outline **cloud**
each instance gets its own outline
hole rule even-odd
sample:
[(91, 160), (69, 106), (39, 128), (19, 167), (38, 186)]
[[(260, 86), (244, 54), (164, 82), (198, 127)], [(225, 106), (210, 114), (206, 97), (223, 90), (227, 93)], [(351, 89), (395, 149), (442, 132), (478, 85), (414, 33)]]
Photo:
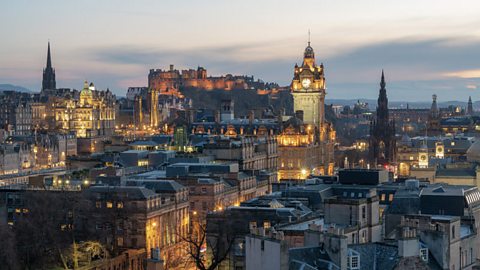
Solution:
[(466, 87), (468, 89), (473, 89), (473, 90), (477, 89), (477, 85), (473, 84), (467, 84)]
[(474, 69), (472, 70), (464, 70), (452, 72), (445, 73), (445, 76), (451, 77), (464, 78), (480, 78), (480, 69)]
[[(462, 99), (462, 95), (468, 95), (480, 82), (480, 49), (480, 40), (470, 37), (431, 38), (405, 37), (385, 41), (361, 45), (344, 44), (337, 50), (331, 50), (331, 44), (313, 44), (318, 63), (323, 62), (326, 68), (328, 91), (328, 98), (376, 98), (381, 69), (385, 69), (390, 100), (429, 100), (433, 92), (446, 99)], [(148, 45), (123, 45), (92, 47), (73, 52), (77, 60), (71, 59), (65, 60), (61, 69), (57, 68), (57, 76), (61, 86), (70, 87), (79, 86), (84, 79), (92, 80), (99, 86), (109, 87), (118, 94), (124, 95), (129, 84), (137, 86), (146, 85), (148, 72), (152, 68), (167, 69), (169, 64), (174, 64), (177, 69), (194, 68), (201, 66), (207, 68), (209, 75), (236, 74), (253, 75), (266, 81), (274, 81), (284, 85), (288, 85), (292, 77), (294, 64), (301, 62), (304, 46), (296, 39), (285, 38), (266, 42), (253, 42), (234, 45), (221, 45), (209, 47), (185, 47), (189, 44), (180, 44), (176, 47), (155, 47)], [(39, 85), (41, 74), (34, 70), (36, 81), (30, 84)], [(25, 86), (25, 81), (20, 78), (9, 82)]]

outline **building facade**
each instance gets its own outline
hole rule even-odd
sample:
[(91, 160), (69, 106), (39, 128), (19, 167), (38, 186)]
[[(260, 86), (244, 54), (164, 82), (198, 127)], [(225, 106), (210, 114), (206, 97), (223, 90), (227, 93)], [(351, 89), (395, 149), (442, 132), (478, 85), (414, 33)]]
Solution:
[(291, 92), (293, 97), (295, 116), (283, 123), (283, 127), (278, 137), (279, 153), (279, 179), (304, 179), (311, 174), (323, 175), (328, 174), (333, 174), (334, 164), (333, 152), (336, 135), (332, 125), (325, 120), (324, 102), (326, 93), (326, 89), (323, 64), (316, 65), (314, 52), (309, 41), (304, 53), (303, 62), (301, 66), (295, 65), (293, 79), (291, 85)]

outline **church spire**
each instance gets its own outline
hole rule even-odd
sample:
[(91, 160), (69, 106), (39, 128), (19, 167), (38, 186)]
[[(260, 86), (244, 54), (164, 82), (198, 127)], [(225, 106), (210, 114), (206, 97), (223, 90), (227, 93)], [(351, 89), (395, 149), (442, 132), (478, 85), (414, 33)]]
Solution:
[(310, 28), (308, 31), (308, 46), (310, 46), (310, 34), (311, 36), (310, 32)]
[(47, 61), (46, 66), (43, 71), (42, 90), (46, 90), (47, 89), (52, 90), (56, 89), (55, 71), (52, 66), (51, 55), (50, 46), (50, 42), (48, 42), (47, 57)]
[(383, 70), (382, 71), (379, 94), (377, 108), (377, 122), (387, 128), (389, 121), (388, 99), (389, 98), (387, 98), (385, 78)]
[(384, 71), (382, 68), (381, 81), (380, 83), (381, 89), (385, 89), (386, 84), (385, 81), (384, 75)]
[(50, 46), (50, 42), (48, 42), (47, 58), (47, 62), (46, 66), (47, 68), (51, 68), (52, 67), (51, 63), (51, 59)]
[(469, 97), (467, 109), (467, 115), (473, 115), (473, 105), (472, 100), (470, 95)]

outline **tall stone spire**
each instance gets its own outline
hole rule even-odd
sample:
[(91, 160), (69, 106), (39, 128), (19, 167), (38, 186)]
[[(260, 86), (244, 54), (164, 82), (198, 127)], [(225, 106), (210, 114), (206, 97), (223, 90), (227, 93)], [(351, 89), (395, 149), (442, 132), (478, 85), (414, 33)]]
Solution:
[(50, 44), (48, 41), (47, 57), (47, 61), (45, 69), (43, 71), (42, 90), (55, 90), (56, 88), (55, 71), (52, 67), (51, 56), (50, 48)]
[(382, 71), (379, 94), (378, 100), (377, 115), (377, 120), (380, 124), (382, 122), (384, 123), (388, 123), (389, 119), (388, 104), (388, 100), (386, 90), (386, 86), (384, 74), (384, 73), (383, 69)]
[(47, 63), (46, 67), (49, 68), (51, 68), (52, 67), (51, 62), (51, 57), (50, 46), (50, 42), (48, 42), (47, 58)]
[(369, 147), (370, 163), (375, 166), (379, 164), (385, 165), (394, 162), (396, 157), (396, 155), (395, 121), (389, 119), (388, 98), (387, 98), (385, 77), (383, 70), (382, 71), (376, 116), (371, 123), (370, 130)]
[(470, 95), (469, 97), (467, 111), (467, 115), (473, 115), (473, 105), (472, 100)]

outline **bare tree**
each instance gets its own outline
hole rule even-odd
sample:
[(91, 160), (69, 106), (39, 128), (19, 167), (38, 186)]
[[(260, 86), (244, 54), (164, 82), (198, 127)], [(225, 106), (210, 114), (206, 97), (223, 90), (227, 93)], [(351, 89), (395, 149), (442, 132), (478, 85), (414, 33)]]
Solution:
[(18, 260), (16, 246), (16, 242), (15, 235), (12, 228), (5, 224), (0, 224), (0, 238), (2, 242), (2, 245), (0, 249), (0, 265), (8, 270), (16, 270), (21, 268), (18, 264)]
[[(201, 270), (212, 270), (217, 268), (230, 254), (234, 246), (237, 237), (236, 233), (230, 231), (222, 227), (213, 234), (207, 234), (207, 225), (201, 222), (193, 222), (192, 231), (188, 236), (181, 236), (181, 239), (187, 243), (187, 250), (188, 255), (197, 268)], [(207, 256), (207, 248), (209, 253)]]
[(18, 255), (18, 264), (25, 269), (48, 269), (53, 266), (61, 265), (65, 268), (67, 268), (63, 255), (63, 251), (69, 248), (75, 240), (75, 235), (81, 228), (79, 220), (80, 216), (74, 213), (80, 213), (81, 203), (82, 201), (78, 192), (70, 192), (60, 191), (56, 192), (40, 191), (28, 191), (23, 194), (24, 207), (21, 214), (16, 221), (13, 227)]

